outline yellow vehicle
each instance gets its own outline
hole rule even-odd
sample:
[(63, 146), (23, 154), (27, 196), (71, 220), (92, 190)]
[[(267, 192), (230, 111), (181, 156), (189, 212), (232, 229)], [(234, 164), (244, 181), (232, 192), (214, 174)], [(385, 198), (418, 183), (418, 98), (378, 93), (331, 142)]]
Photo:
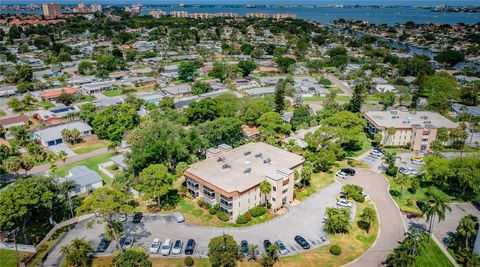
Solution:
[(351, 197), (347, 197), (343, 192), (341, 193), (338, 195), (337, 195), (336, 199), (338, 200), (340, 199), (344, 199), (348, 201), (349, 202), (353, 202), (353, 199)]
[(417, 160), (422, 161), (423, 159), (423, 157), (416, 155), (415, 155), (411, 157), (411, 161), (413, 161)]

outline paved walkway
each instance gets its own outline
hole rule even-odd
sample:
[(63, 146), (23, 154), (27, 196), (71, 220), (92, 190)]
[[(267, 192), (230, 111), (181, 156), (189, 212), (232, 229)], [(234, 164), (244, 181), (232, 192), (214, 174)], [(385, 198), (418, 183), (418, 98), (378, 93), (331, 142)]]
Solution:
[(346, 265), (349, 266), (368, 267), (378, 266), (382, 266), (388, 255), (394, 248), (398, 246), (398, 242), (403, 241), (405, 230), (405, 226), (400, 212), (396, 204), (389, 194), (389, 182), (384, 176), (379, 173), (370, 170), (362, 169), (356, 169), (356, 175), (346, 180), (341, 180), (342, 183), (349, 184), (355, 184), (363, 187), (365, 192), (370, 196), (376, 207), (380, 223), (379, 234), (376, 241), (368, 251), (356, 260)]
[[(104, 147), (106, 148), (101, 148), (87, 153), (81, 154), (76, 155), (71, 157), (68, 157), (65, 163), (66, 164), (74, 163), (80, 161), (93, 157), (109, 153), (108, 148)], [(49, 163), (41, 165), (37, 166), (36, 166), (28, 173), (37, 174), (42, 174), (50, 170), (50, 165)], [(63, 166), (63, 161), (62, 163), (60, 160), (56, 162), (58, 166)]]
[[(154, 238), (159, 238), (163, 241), (169, 237), (172, 241), (180, 238), (184, 242), (192, 237), (198, 245), (194, 257), (207, 257), (209, 239), (224, 234), (233, 235), (237, 242), (244, 240), (258, 245), (260, 251), (263, 251), (263, 240), (268, 239), (272, 241), (281, 240), (289, 251), (289, 255), (296, 254), (304, 251), (294, 241), (294, 236), (299, 234), (306, 238), (314, 248), (330, 243), (322, 228), (325, 209), (336, 205), (336, 195), (340, 192), (342, 184), (338, 183), (333, 183), (322, 190), (296, 206), (289, 208), (289, 212), (264, 223), (247, 227), (237, 228), (228, 228), (197, 226), (186, 223), (178, 224), (171, 215), (145, 215), (141, 224), (126, 223), (126, 233), (135, 238), (134, 246), (147, 249)], [(62, 258), (59, 251), (61, 247), (67, 244), (76, 237), (83, 238), (91, 242), (92, 246), (96, 247), (104, 231), (104, 224), (93, 224), (93, 228), (87, 229), (87, 221), (84, 221), (68, 232), (56, 245), (49, 254), (44, 266), (56, 266), (60, 265)], [(116, 247), (113, 241), (104, 255), (110, 255)]]

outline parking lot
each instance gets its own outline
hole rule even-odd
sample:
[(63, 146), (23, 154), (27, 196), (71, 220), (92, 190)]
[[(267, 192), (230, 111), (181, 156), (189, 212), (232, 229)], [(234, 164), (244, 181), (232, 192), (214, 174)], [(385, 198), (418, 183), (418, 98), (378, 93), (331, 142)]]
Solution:
[[(166, 239), (174, 240), (181, 239), (185, 245), (188, 239), (193, 239), (197, 242), (193, 257), (207, 257), (208, 249), (208, 244), (211, 238), (224, 234), (233, 236), (239, 245), (241, 240), (246, 240), (251, 244), (258, 245), (259, 252), (263, 253), (263, 242), (266, 238), (271, 241), (282, 240), (288, 251), (287, 256), (305, 251), (294, 241), (294, 235), (301, 235), (310, 243), (312, 249), (330, 243), (323, 229), (323, 223), (326, 207), (336, 207), (336, 196), (340, 193), (342, 184), (335, 182), (299, 204), (288, 208), (288, 212), (264, 223), (246, 227), (228, 227), (224, 228), (193, 225), (186, 223), (177, 223), (173, 215), (145, 215), (140, 223), (136, 224), (132, 223), (130, 218), (125, 224), (125, 234), (135, 237), (133, 247), (142, 247), (148, 250), (154, 238), (159, 238), (162, 242)], [(48, 257), (46, 266), (58, 264), (61, 262), (60, 248), (68, 243), (76, 237), (85, 238), (96, 248), (104, 232), (104, 224), (93, 224), (93, 228), (88, 228), (85, 220), (68, 232), (56, 245)], [(112, 242), (104, 253), (99, 253), (98, 256), (109, 255), (115, 251), (115, 242)], [(355, 207), (352, 207), (352, 217), (355, 213)], [(184, 256), (184, 250), (181, 255), (169, 257), (179, 257)], [(161, 257), (159, 253), (153, 257)]]

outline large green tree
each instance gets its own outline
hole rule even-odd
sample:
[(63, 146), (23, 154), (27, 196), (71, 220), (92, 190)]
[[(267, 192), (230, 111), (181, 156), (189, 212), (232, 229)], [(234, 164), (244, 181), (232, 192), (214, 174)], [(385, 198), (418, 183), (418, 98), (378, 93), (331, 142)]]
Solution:
[(217, 146), (224, 143), (232, 145), (237, 144), (241, 141), (244, 136), (242, 128), (242, 123), (239, 119), (235, 118), (229, 118), (223, 117), (215, 120), (206, 122), (197, 126), (202, 134), (209, 143), (210, 146)]
[(127, 104), (122, 104), (120, 105), (112, 105), (101, 111), (96, 115), (92, 122), (93, 130), (97, 136), (103, 139), (107, 139), (111, 141), (120, 141), (123, 139), (123, 135), (125, 131), (130, 130), (137, 126), (140, 121), (140, 117), (135, 109), (131, 106)]
[(208, 251), (209, 260), (213, 267), (232, 267), (236, 266), (236, 262), (239, 258), (239, 249), (237, 244), (233, 237), (229, 235), (221, 235), (223, 236), (218, 236), (211, 239), (208, 246), (209, 250)]
[(136, 183), (136, 187), (146, 198), (151, 199), (155, 199), (159, 208), (161, 207), (161, 202), (162, 198), (166, 196), (171, 188), (173, 181), (173, 177), (168, 171), (167, 167), (162, 164), (152, 164), (146, 168), (141, 171), (139, 175)]
[(122, 252), (118, 251), (113, 254), (112, 259), (112, 265), (115, 267), (151, 267), (152, 265), (149, 259), (148, 255), (143, 248), (129, 248)]
[(92, 259), (89, 255), (93, 250), (93, 249), (89, 242), (84, 239), (74, 238), (68, 245), (61, 247), (60, 251), (64, 258), (64, 262), (65, 266), (86, 267), (91, 265)]

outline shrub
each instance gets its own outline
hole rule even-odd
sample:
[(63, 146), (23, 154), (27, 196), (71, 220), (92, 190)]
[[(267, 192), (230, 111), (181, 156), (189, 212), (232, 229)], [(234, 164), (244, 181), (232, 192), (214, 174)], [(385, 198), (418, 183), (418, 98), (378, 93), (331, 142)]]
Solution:
[(365, 196), (362, 194), (360, 194), (356, 193), (358, 194), (354, 194), (351, 196), (356, 202), (363, 203), (365, 200)]
[(229, 215), (221, 211), (217, 211), (216, 215), (218, 219), (222, 220), (223, 221), (228, 221), (230, 217)]
[(236, 222), (238, 224), (245, 224), (249, 221), (247, 216), (245, 215), (241, 215), (237, 217)]
[(330, 252), (331, 254), (336, 256), (340, 255), (342, 251), (341, 247), (340, 247), (337, 245), (332, 245), (330, 248)]
[(357, 185), (350, 185), (350, 184), (342, 187), (342, 189), (348, 197), (349, 196), (353, 198), (354, 193), (355, 194), (361, 194), (363, 190), (363, 188)]
[(390, 194), (394, 197), (400, 197), (401, 195), (401, 193), (399, 191), (395, 190), (390, 190)]
[(217, 209), (214, 207), (210, 207), (208, 210), (209, 214), (212, 215), (216, 214), (217, 213)]
[(250, 221), (254, 218), (253, 217), (250, 213), (251, 212), (246, 212), (245, 215), (247, 217), (248, 221)]
[(411, 194), (415, 194), (417, 190), (420, 186), (418, 179), (412, 179), (412, 181), (410, 185), (410, 188), (408, 190)]
[(184, 260), (184, 262), (185, 266), (189, 266), (187, 267), (193, 266), (194, 262), (193, 258), (189, 256), (187, 256)]
[(256, 207), (255, 207), (249, 210), (249, 213), (254, 217), (258, 217), (266, 213), (267, 211), (268, 210), (264, 207), (262, 206), (258, 206)]
[(371, 225), (370, 223), (364, 220), (359, 220), (357, 223), (358, 227), (362, 229), (363, 230), (364, 230), (368, 233), (370, 229)]

